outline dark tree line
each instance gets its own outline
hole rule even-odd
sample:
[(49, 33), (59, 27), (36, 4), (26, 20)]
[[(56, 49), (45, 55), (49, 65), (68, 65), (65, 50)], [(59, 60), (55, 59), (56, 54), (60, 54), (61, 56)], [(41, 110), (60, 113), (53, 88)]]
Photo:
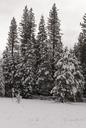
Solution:
[[(3, 53), (3, 65), (2, 63), (3, 71), (3, 75), (5, 90), (5, 96), (8, 97), (12, 97), (13, 90), (14, 90), (14, 94), (20, 93), (23, 98), (28, 98), (32, 95), (40, 95), (47, 96), (51, 95), (65, 99), (71, 99), (71, 98), (75, 101), (76, 101), (78, 94), (81, 99), (83, 93), (84, 79), (83, 75), (82, 74), (82, 69), (80, 64), (76, 57), (74, 55), (74, 51), (78, 56), (82, 58), (80, 53), (76, 52), (76, 46), (73, 52), (68, 52), (66, 48), (66, 50), (64, 50), (63, 45), (61, 39), (60, 21), (58, 15), (58, 11), (55, 4), (53, 4), (52, 8), (49, 13), (48, 22), (46, 26), (43, 14), (40, 19), (37, 36), (35, 33), (36, 31), (35, 16), (32, 8), (30, 9), (29, 10), (27, 6), (25, 6), (20, 24), (18, 29), (17, 25), (16, 20), (15, 18), (12, 19), (11, 24), (9, 29), (7, 46), (6, 47), (5, 51)], [(82, 25), (82, 31), (84, 31), (80, 34), (79, 43), (82, 37), (83, 36), (85, 36), (84, 23), (80, 25)], [(85, 37), (84, 37), (84, 41), (86, 42)]]
[(83, 17), (83, 21), (84, 22), (80, 23), (81, 29), (81, 31), (79, 35), (78, 42), (78, 43), (74, 45), (74, 52), (76, 56), (80, 62), (82, 67), (82, 72), (85, 79), (84, 89), (84, 93), (83, 93), (86, 98), (86, 13)]

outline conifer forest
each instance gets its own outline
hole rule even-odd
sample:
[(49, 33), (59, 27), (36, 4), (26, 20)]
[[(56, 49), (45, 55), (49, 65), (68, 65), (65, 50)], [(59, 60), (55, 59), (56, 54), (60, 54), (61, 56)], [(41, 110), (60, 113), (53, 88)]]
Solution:
[(28, 99), (41, 98), (46, 99), (46, 98), (58, 101), (59, 102), (83, 102), (83, 98), (86, 98), (86, 15), (85, 13), (82, 19), (82, 22), (80, 23), (81, 31), (77, 40), (77, 43), (75, 43), (74, 47), (70, 49), (68, 47), (64, 47), (64, 43), (62, 40), (62, 35), (65, 33), (62, 33), (61, 28), (61, 22), (59, 16), (59, 11), (56, 4), (54, 3), (50, 11), (46, 22), (43, 14), (41, 15), (37, 31), (37, 25), (35, 21), (35, 16), (34, 12), (32, 8), (29, 9), (26, 5), (22, 12), (22, 17), (21, 17), (19, 25), (17, 25), (16, 19), (17, 18), (13, 17), (10, 23), (7, 42), (5, 49), (3, 52), (3, 55), (0, 61), (0, 96), (3, 97), (7, 97), (11, 98), (14, 97), (19, 94), (22, 98)]

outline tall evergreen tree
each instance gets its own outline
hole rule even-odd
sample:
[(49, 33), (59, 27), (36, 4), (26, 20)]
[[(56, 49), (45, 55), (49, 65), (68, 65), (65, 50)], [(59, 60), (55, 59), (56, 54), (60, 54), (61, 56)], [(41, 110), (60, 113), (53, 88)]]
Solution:
[(18, 60), (17, 59), (19, 55), (19, 46), (18, 41), (17, 30), (17, 26), (15, 18), (13, 16), (12, 22), (11, 20), (10, 30), (8, 36), (8, 41), (6, 49), (3, 55), (3, 72), (5, 84), (5, 96), (12, 96), (12, 88), (16, 89), (16, 77), (15, 79), (16, 72), (16, 68)]
[(37, 81), (38, 87), (38, 92), (41, 94), (45, 95), (49, 95), (49, 93), (52, 88), (51, 83), (52, 79), (50, 71), (51, 67), (50, 69), (49, 57), (48, 52), (48, 48), (47, 43), (48, 43), (47, 39), (47, 35), (45, 27), (45, 23), (44, 18), (42, 15), (40, 21), (39, 25), (39, 29), (37, 37), (37, 41), (39, 45), (39, 59), (38, 70), (37, 75), (38, 73), (37, 77), (38, 77)]
[(56, 5), (55, 3), (52, 7), (52, 9), (50, 10), (48, 22), (48, 33), (49, 39), (50, 53), (50, 59), (52, 67), (52, 76), (54, 82), (55, 65), (55, 63), (60, 59), (62, 51), (62, 44), (61, 40), (60, 25), (60, 21), (58, 17), (58, 13), (57, 10)]
[(82, 100), (83, 91), (84, 85), (84, 78), (82, 74), (82, 69), (81, 71), (80, 63), (74, 55), (73, 53), (69, 53), (68, 50), (66, 53), (65, 51), (62, 57), (57, 63), (56, 65), (58, 70), (56, 71), (54, 76), (55, 78), (55, 86), (52, 91), (52, 93), (55, 94), (53, 95), (58, 97), (56, 98), (61, 98), (59, 99), (63, 101), (68, 100), (78, 101)]
[(22, 88), (23, 92), (22, 90), (22, 96), (24, 97), (28, 97), (30, 92), (30, 90), (34, 83), (34, 80), (32, 76), (34, 76), (34, 72), (35, 58), (35, 47), (34, 49), (35, 41), (35, 19), (34, 14), (32, 8), (29, 10), (28, 11), (27, 5), (24, 10), (22, 20), (20, 24), (21, 25), (20, 28), (20, 33), (21, 49), (21, 60), (20, 69)]

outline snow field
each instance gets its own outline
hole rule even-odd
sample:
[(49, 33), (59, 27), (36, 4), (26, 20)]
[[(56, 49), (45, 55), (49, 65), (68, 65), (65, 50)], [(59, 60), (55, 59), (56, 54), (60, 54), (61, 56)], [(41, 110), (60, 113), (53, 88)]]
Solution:
[(22, 100), (20, 104), (16, 102), (16, 99), (12, 99), (14, 100), (7, 98), (1, 98), (0, 101), (0, 128), (86, 128), (86, 104), (84, 103), (63, 103), (65, 104), (60, 103), (56, 103), (53, 101), (34, 100)]

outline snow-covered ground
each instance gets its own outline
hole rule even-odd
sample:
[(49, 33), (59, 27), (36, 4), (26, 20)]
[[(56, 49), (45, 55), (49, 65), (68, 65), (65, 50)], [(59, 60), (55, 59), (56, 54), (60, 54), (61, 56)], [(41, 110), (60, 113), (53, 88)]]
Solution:
[(52, 101), (34, 100), (22, 100), (22, 101), (19, 105), (15, 100), (15, 98), (12, 102), (12, 99), (6, 98), (8, 99), (2, 98), (0, 98), (0, 128), (86, 128), (86, 104), (84, 103), (66, 103), (64, 104), (60, 103), (56, 103)]

